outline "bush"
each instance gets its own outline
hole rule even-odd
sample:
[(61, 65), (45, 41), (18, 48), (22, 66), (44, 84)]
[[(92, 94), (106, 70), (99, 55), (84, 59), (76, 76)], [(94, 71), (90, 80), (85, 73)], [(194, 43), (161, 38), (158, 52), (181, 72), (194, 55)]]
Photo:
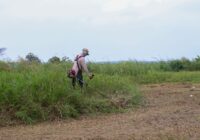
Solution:
[(32, 53), (30, 53), (26, 55), (26, 60), (29, 62), (41, 63), (41, 61), (37, 56)]
[[(25, 123), (32, 123), (40, 121), (59, 119), (64, 119), (70, 117), (78, 117), (79, 115), (93, 113), (101, 113), (118, 112), (130, 107), (140, 104), (142, 99), (135, 85), (140, 84), (171, 82), (200, 82), (200, 73), (194, 70), (200, 70), (200, 61), (197, 59), (191, 61), (183, 57), (182, 59), (178, 60), (155, 62), (132, 62), (134, 61), (115, 63), (90, 63), (88, 68), (95, 72), (95, 77), (92, 81), (86, 79), (88, 86), (84, 88), (82, 92), (78, 87), (75, 91), (72, 87), (70, 79), (67, 79), (66, 72), (71, 68), (72, 64), (70, 61), (64, 61), (60, 63), (31, 63), (25, 60), (21, 59), (17, 62), (10, 63), (0, 62), (0, 125), (5, 125), (11, 122), (18, 121)], [(195, 72), (188, 72), (189, 70)]]
[[(11, 65), (12, 67), (11, 71), (1, 71), (0, 78), (0, 121), (1, 125), (5, 125), (11, 122), (16, 121), (20, 121), (24, 123), (34, 123), (40, 121), (52, 120), (57, 119), (62, 119), (70, 117), (77, 117), (82, 114), (94, 113), (115, 112), (121, 111), (123, 109), (134, 105), (139, 103), (140, 95), (134, 85), (129, 79), (117, 76), (95, 74), (95, 79), (89, 83), (88, 87), (83, 89), (82, 93), (80, 89), (74, 90), (71, 85), (71, 81), (66, 77), (66, 67), (70, 69), (71, 65), (67, 63), (53, 64), (32, 64), (25, 62), (19, 62)], [(121, 104), (117, 104), (118, 100), (120, 100), (122, 99), (126, 102), (125, 106), (121, 106)]]
[(169, 62), (169, 65), (172, 71), (176, 71), (177, 72), (183, 70), (184, 68), (182, 61), (178, 60), (173, 60)]
[(190, 67), (190, 71), (200, 71), (200, 61), (196, 61), (192, 62)]
[(51, 58), (47, 61), (50, 63), (60, 63), (61, 61), (59, 57), (55, 56)]
[(200, 56), (198, 55), (195, 59), (194, 61), (196, 62), (200, 62)]

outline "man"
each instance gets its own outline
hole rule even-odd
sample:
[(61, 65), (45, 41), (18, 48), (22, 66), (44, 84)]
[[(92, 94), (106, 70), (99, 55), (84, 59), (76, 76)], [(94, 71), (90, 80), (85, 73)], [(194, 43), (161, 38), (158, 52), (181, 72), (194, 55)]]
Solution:
[(81, 54), (76, 56), (72, 69), (70, 72), (72, 80), (72, 84), (75, 89), (76, 83), (77, 80), (81, 88), (84, 86), (82, 85), (84, 85), (82, 72), (84, 71), (88, 75), (90, 79), (92, 79), (94, 75), (91, 73), (89, 71), (85, 61), (85, 57), (89, 55), (89, 50), (85, 48), (83, 49)]

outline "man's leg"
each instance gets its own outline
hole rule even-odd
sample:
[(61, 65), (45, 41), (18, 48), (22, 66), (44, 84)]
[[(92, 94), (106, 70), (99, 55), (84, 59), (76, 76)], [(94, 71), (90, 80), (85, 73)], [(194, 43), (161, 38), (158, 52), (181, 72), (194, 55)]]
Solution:
[(74, 78), (72, 78), (72, 85), (74, 89), (76, 85), (76, 77)]
[(83, 88), (83, 83), (84, 85), (83, 78), (82, 71), (79, 71), (77, 77), (80, 87)]

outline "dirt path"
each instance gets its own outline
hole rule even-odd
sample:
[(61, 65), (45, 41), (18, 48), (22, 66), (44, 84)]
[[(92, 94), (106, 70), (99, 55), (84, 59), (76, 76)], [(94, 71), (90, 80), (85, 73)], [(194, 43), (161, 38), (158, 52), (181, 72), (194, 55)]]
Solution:
[(48, 123), (43, 123), (38, 125), (32, 126), (24, 126), (12, 127), (0, 128), (0, 140), (9, 140), (13, 139), (22, 140), (48, 139), (53, 140), (72, 140), (70, 139), (79, 140), (102, 140), (106, 139), (117, 140), (182, 140), (200, 140), (200, 85), (180, 84), (165, 84), (161, 85), (151, 85), (142, 87), (142, 91), (146, 99), (146, 106), (123, 114), (114, 114), (102, 116), (94, 117), (89, 117), (78, 120), (67, 121)]

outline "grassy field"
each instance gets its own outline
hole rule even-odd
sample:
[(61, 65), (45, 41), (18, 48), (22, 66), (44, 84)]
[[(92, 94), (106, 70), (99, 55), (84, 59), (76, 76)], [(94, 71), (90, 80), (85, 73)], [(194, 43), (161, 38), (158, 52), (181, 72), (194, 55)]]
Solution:
[(12, 124), (16, 122), (29, 123), (34, 123), (34, 122), (50, 120), (61, 119), (72, 117), (77, 117), (82, 114), (101, 113), (120, 112), (124, 109), (139, 104), (141, 97), (136, 87), (130, 80), (125, 77), (101, 74), (96, 74), (94, 79), (91, 81), (87, 79), (89, 86), (84, 88), (82, 92), (78, 86), (76, 90), (72, 88), (70, 79), (67, 78), (67, 71), (72, 65), (68, 63), (52, 64), (38, 64), (23, 62), (18, 63), (1, 63), (0, 80), (0, 125), (5, 125)]
[(142, 97), (136, 86), (142, 84), (173, 82), (200, 82), (200, 72), (196, 71), (183, 70), (176, 72), (166, 68), (168, 64), (164, 64), (165, 69), (163, 69), (163, 62), (155, 63), (129, 62), (123, 62), (115, 64), (109, 63), (90, 63), (89, 68), (95, 73), (95, 77), (93, 80), (85, 79), (89, 84), (87, 88), (86, 87), (81, 91), (78, 87), (75, 91), (72, 87), (70, 79), (67, 78), (66, 73), (70, 69), (72, 64), (68, 62), (58, 63), (44, 63), (46, 64), (31, 63), (24, 61), (18, 62), (1, 62), (0, 65), (0, 126), (18, 123), (33, 123), (43, 121), (68, 118), (73, 117), (77, 117), (84, 114), (94, 114), (101, 113), (120, 112), (127, 108), (139, 105), (141, 103)]
[(179, 71), (175, 70), (180, 66), (175, 66), (175, 68), (174, 69), (169, 66), (169, 63), (165, 62), (155, 62), (151, 63), (135, 62), (120, 62), (122, 63), (113, 64), (109, 63), (95, 64), (91, 64), (89, 68), (96, 72), (94, 73), (98, 73), (106, 75), (120, 76), (122, 78), (126, 77), (126, 79), (129, 79), (132, 83), (139, 84), (152, 84), (156, 83), (177, 82), (190, 82), (195, 83), (200, 82), (200, 69), (195, 67), (198, 67), (198, 64), (191, 64), (191, 69), (187, 68), (183, 69)]

